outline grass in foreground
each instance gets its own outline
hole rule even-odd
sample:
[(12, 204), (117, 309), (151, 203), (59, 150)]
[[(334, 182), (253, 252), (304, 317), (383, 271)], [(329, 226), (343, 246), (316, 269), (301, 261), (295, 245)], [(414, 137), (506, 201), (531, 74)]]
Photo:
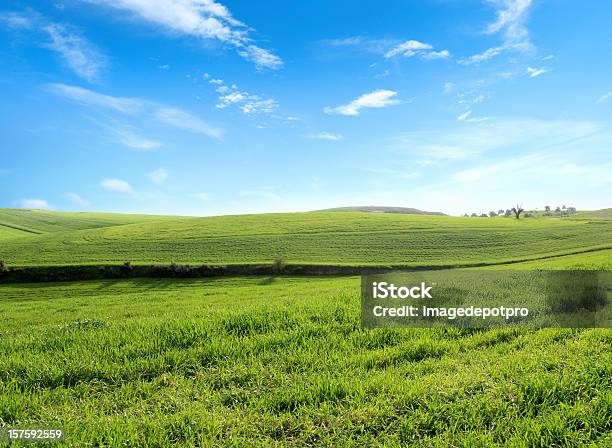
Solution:
[(3, 316), (0, 340), (0, 423), (7, 425), (63, 426), (72, 446), (117, 446), (121, 444), (155, 447), (178, 446), (523, 446), (609, 446), (612, 441), (612, 333), (608, 330), (361, 330), (359, 323), (359, 279), (240, 278), (211, 280), (140, 280), (0, 286), (0, 311)]

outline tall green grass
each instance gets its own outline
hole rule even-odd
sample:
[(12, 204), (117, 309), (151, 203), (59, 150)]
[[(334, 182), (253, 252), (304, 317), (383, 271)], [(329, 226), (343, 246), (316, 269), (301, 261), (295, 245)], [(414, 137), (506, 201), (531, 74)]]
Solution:
[(317, 279), (280, 277), (203, 280), (135, 280), (0, 286), (0, 424), (11, 426), (62, 426), (71, 446), (445, 446), (609, 446), (612, 441), (612, 333), (608, 330), (525, 330), (407, 329), (361, 330), (359, 319), (359, 278)]

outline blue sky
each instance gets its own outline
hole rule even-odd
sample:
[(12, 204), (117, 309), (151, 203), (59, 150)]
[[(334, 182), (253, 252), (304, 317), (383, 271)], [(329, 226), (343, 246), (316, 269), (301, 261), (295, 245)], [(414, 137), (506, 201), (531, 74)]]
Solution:
[(529, 208), (564, 205), (587, 209), (610, 207), (612, 160), (612, 3), (599, 1), (541, 0), (288, 1), (124, 0), (7, 1), (0, 8), (0, 207), (14, 207), (203, 215), (308, 210), (351, 205), (387, 205), (412, 207), (458, 214), (508, 208), (518, 202)]

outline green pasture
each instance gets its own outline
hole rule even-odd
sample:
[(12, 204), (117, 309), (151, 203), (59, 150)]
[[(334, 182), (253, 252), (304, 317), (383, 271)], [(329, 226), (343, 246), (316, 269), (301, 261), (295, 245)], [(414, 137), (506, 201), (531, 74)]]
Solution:
[(0, 340), (0, 421), (1, 425), (62, 427), (71, 446), (198, 446), (518, 446), (608, 446), (612, 441), (612, 335), (609, 330), (549, 329), (545, 330), (361, 329), (359, 318), (359, 278), (265, 278), (245, 277), (232, 279), (95, 281), (74, 283), (0, 285), (0, 311), (3, 317)]
[[(309, 212), (305, 213), (270, 214), (192, 218), (167, 218), (128, 216), (124, 219), (144, 221), (128, 224), (119, 224), (122, 216), (109, 218), (107, 214), (86, 224), (100, 226), (102, 218), (114, 220), (114, 224), (79, 230), (70, 227), (38, 235), (0, 240), (0, 259), (10, 266), (85, 264), (148, 263), (236, 264), (249, 263), (268, 263), (280, 256), (288, 263), (359, 265), (405, 265), (422, 266), (521, 261), (612, 247), (612, 220), (567, 219), (559, 220), (538, 219), (482, 218), (370, 213)], [(71, 226), (84, 225), (82, 221), (72, 222), (73, 218), (58, 214), (63, 219), (68, 219)], [(23, 227), (32, 226), (29, 221), (24, 221)]]

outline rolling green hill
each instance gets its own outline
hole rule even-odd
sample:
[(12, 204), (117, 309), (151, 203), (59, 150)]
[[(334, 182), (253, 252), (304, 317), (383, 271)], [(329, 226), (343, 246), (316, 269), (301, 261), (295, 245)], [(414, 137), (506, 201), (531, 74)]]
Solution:
[(381, 213), (411, 214), (420, 215), (431, 215), (446, 216), (445, 213), (424, 211), (414, 208), (379, 206), (353, 206), (351, 207), (340, 207), (321, 210), (317, 210), (320, 212), (358, 212)]
[(585, 218), (593, 218), (612, 219), (612, 208), (605, 209), (596, 210), (588, 211), (579, 211), (576, 213), (576, 217)]
[(78, 230), (113, 226), (171, 219), (176, 219), (176, 217), (157, 215), (147, 215), (91, 212), (63, 212), (42, 210), (20, 209), (0, 209), (0, 239), (18, 236), (24, 236), (72, 230)]
[[(1, 240), (0, 258), (11, 266), (82, 264), (114, 264), (129, 261), (133, 263), (191, 263), (222, 264), (269, 263), (280, 255), (289, 263), (364, 265), (401, 265), (422, 266), (504, 262), (567, 254), (596, 249), (612, 248), (612, 221), (560, 220), (529, 219), (525, 220), (501, 219), (481, 219), (439, 216), (366, 213), (309, 212), (303, 213), (269, 214), (194, 218), (145, 217), (148, 222), (120, 225), (121, 218), (113, 216), (111, 220), (116, 225), (82, 230), (64, 230), (53, 233)], [(92, 223), (109, 222), (106, 213), (98, 220), (90, 213)]]

